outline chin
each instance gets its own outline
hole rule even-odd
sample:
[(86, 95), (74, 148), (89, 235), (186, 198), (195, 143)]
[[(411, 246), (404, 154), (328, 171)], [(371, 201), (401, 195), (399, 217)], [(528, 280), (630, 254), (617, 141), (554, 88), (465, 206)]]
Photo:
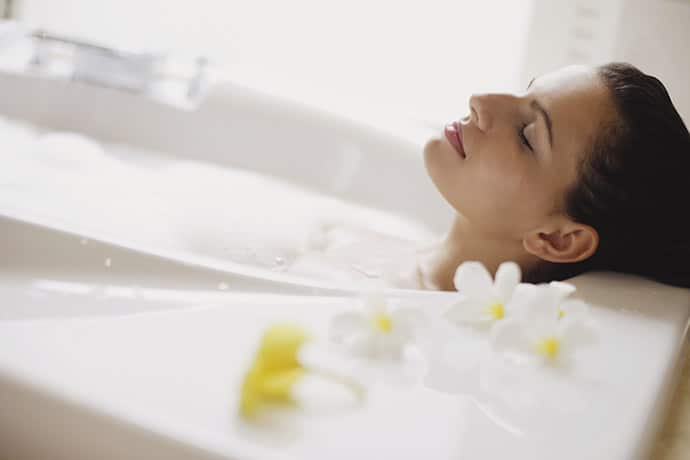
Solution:
[(428, 140), (424, 146), (423, 151), (424, 157), (424, 161), (427, 172), (433, 180), (433, 175), (432, 171), (434, 167), (435, 163), (438, 163), (438, 157), (441, 151), (443, 140), (439, 137), (433, 137)]
[(458, 173), (457, 166), (454, 162), (454, 151), (449, 151), (449, 147), (444, 139), (440, 137), (433, 137), (426, 142), (423, 150), (425, 167), (428, 174), (437, 189), (443, 197), (451, 206), (457, 210), (457, 204), (453, 198), (455, 194), (457, 186)]

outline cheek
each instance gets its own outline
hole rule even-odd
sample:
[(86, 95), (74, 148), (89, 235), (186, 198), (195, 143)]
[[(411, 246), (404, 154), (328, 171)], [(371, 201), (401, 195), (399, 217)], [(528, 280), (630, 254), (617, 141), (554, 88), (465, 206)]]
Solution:
[(474, 187), (478, 201), (477, 205), (483, 215), (482, 220), (500, 227), (515, 229), (531, 226), (544, 211), (545, 204), (549, 199), (547, 188), (539, 176), (537, 166), (533, 158), (519, 156), (524, 154), (520, 152), (513, 155), (494, 156), (482, 158), (482, 162), (478, 166)]
[(450, 145), (440, 138), (433, 138), (424, 147), (425, 165), (429, 175), (442, 196), (459, 212), (488, 231), (511, 231), (528, 227), (538, 220), (549, 195), (545, 190), (547, 186), (541, 183), (537, 166), (533, 158), (528, 158), (526, 153), (516, 151), (514, 146), (503, 144), (493, 143), (476, 152), (476, 156), (468, 160), (461, 160)]
[(475, 184), (475, 189), (490, 199), (491, 207), (500, 210), (509, 210), (516, 199), (524, 194), (529, 188), (531, 171), (528, 163), (521, 153), (512, 151), (508, 148), (502, 148), (498, 147), (489, 153), (477, 157), (476, 173), (472, 179)]
[(523, 188), (523, 184), (528, 180), (528, 172), (525, 167), (524, 162), (519, 161), (513, 153), (506, 155), (488, 155), (478, 158), (476, 181), (483, 184), (482, 188), (487, 189), (493, 195), (510, 195)]

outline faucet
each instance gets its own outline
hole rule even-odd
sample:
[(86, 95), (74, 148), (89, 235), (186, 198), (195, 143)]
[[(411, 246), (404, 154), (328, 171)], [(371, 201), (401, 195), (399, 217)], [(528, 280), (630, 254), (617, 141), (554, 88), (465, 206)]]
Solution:
[(3, 59), (14, 62), (13, 69), (17, 69), (16, 49), (12, 52), (12, 47), (21, 42), (21, 49), (25, 56), (20, 71), (53, 78), (62, 78), (67, 80), (145, 95), (176, 105), (191, 105), (200, 98), (207, 87), (210, 63), (206, 57), (198, 57), (191, 59), (183, 59), (163, 53), (129, 51), (102, 45), (89, 41), (52, 33), (45, 30), (29, 30), (21, 24), (10, 21), (0, 21), (0, 30), (5, 30), (0, 35), (0, 67), (3, 67)]

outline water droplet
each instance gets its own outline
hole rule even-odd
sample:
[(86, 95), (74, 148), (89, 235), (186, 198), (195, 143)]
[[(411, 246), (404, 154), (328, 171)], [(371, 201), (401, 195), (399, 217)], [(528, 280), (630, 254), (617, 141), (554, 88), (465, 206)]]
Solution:
[(106, 258), (104, 262), (104, 264), (106, 268), (110, 268), (112, 264), (112, 262), (111, 258)]
[(275, 271), (279, 271), (281, 272), (286, 270), (287, 268), (287, 261), (284, 257), (278, 256), (277, 255), (274, 259), (274, 263), (273, 270)]
[(218, 285), (218, 289), (222, 291), (224, 291), (228, 289), (229, 288), (229, 284), (225, 282), (220, 282)]

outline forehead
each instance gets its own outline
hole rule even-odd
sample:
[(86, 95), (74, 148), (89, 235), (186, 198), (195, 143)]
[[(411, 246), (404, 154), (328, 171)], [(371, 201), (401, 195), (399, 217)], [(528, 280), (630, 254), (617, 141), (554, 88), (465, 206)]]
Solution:
[(608, 91), (594, 69), (581, 66), (570, 66), (536, 78), (532, 84), (531, 91), (547, 109), (554, 125), (555, 136), (562, 142), (556, 148), (566, 148), (586, 139), (590, 139), (611, 115), (613, 110)]
[(571, 66), (536, 78), (529, 90), (545, 107), (552, 120), (554, 141), (552, 161), (562, 163), (561, 167), (570, 170), (573, 180), (578, 161), (590, 148), (598, 132), (614, 112), (608, 91), (594, 69), (580, 66)]
[(586, 66), (568, 66), (552, 72), (544, 74), (534, 79), (536, 83), (542, 90), (549, 91), (584, 90), (598, 83), (599, 79), (594, 69)]

